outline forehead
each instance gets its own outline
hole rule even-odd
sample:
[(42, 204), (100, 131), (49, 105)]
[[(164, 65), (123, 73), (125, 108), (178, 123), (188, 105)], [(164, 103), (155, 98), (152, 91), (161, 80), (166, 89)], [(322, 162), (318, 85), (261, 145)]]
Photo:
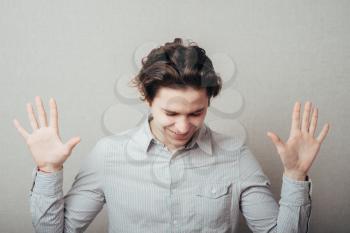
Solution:
[(177, 89), (165, 87), (161, 87), (157, 92), (157, 94), (153, 100), (153, 104), (171, 111), (187, 111), (185, 110), (191, 111), (200, 108), (206, 107), (208, 103), (208, 97), (205, 89), (195, 89), (190, 87)]

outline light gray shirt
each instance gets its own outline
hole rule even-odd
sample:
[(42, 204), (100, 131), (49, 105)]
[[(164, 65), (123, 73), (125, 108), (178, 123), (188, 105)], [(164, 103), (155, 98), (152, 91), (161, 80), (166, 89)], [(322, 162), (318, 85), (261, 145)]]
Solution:
[(269, 180), (247, 146), (241, 144), (237, 138), (216, 133), (205, 125), (197, 132), (189, 143), (182, 149), (172, 153), (161, 143), (155, 139), (150, 130), (149, 121), (145, 120), (143, 124), (125, 132), (100, 139), (86, 158), (70, 189), (65, 196), (62, 191), (63, 171), (52, 173), (45, 173), (35, 170), (33, 174), (33, 186), (30, 193), (30, 202), (33, 225), (36, 231), (44, 233), (83, 232), (106, 203), (109, 221), (109, 233), (153, 233), (158, 232), (185, 233), (189, 232), (218, 233), (235, 232), (238, 224), (239, 214), (242, 213), (249, 228), (254, 232), (273, 232), (284, 233), (307, 232), (311, 210), (310, 181), (294, 181), (283, 175), (281, 198), (278, 206), (271, 192)]

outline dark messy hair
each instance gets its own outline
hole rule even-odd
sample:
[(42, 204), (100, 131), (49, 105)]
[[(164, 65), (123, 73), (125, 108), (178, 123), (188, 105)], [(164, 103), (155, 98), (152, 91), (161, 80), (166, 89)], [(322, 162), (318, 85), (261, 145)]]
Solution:
[(195, 89), (200, 89), (205, 88), (209, 99), (218, 95), (222, 86), (222, 79), (214, 70), (212, 62), (206, 54), (205, 50), (197, 46), (197, 44), (193, 42), (189, 43), (189, 45), (184, 45), (182, 38), (175, 38), (173, 42), (168, 42), (161, 46), (152, 50), (147, 56), (142, 59), (142, 68), (132, 81), (133, 86), (137, 87), (141, 95), (141, 100), (146, 100), (151, 103), (156, 95), (158, 90), (162, 87), (181, 88), (191, 87)]

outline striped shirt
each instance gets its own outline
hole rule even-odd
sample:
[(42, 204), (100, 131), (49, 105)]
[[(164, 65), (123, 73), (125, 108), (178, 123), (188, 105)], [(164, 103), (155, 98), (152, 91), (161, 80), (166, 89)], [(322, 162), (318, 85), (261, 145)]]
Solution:
[(149, 122), (151, 115), (141, 125), (122, 133), (104, 137), (99, 140), (85, 159), (68, 193), (64, 195), (62, 190), (63, 170), (53, 173), (43, 173), (35, 169), (33, 173), (33, 184), (30, 194), (30, 202), (33, 225), (36, 231), (44, 233), (83, 232), (106, 204), (109, 221), (108, 233), (153, 233), (157, 232), (182, 233), (188, 232), (219, 233), (235, 232), (238, 226), (239, 214), (242, 213), (249, 228), (254, 232), (275, 232), (284, 233), (307, 232), (311, 212), (310, 181), (296, 181), (283, 176), (281, 198), (278, 205), (270, 190), (270, 182), (247, 146), (241, 144), (237, 138), (217, 133), (204, 124), (185, 147), (175, 152), (170, 152), (161, 142), (157, 141), (151, 132)]

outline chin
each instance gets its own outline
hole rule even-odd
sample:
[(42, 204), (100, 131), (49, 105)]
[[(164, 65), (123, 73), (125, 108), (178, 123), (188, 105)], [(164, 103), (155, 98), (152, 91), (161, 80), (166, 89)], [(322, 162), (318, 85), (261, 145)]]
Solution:
[(174, 145), (179, 146), (184, 145), (190, 140), (188, 139), (187, 138), (182, 140), (180, 139), (176, 139), (168, 135), (168, 142), (169, 142)]

